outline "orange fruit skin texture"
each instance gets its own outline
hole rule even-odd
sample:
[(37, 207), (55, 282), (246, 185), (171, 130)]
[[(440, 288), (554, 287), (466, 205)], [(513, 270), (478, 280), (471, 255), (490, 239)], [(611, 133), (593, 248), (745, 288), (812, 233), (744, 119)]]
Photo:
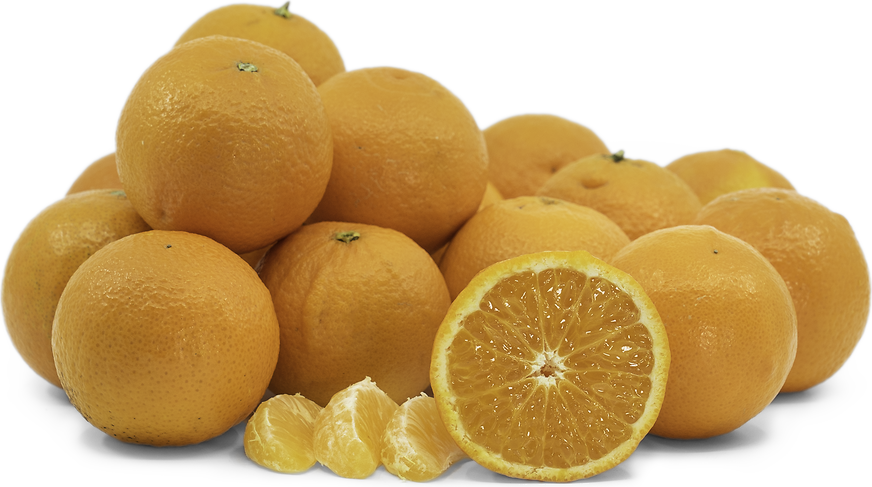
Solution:
[(91, 163), (78, 177), (74, 182), (66, 194), (68, 195), (85, 191), (97, 189), (123, 189), (117, 170), (115, 153), (111, 153)]
[(52, 345), (58, 376), (71, 402), (91, 424), (110, 436), (125, 442), (162, 446), (177, 446), (197, 443), (216, 437), (246, 418), (261, 401), (275, 366), (279, 349), (279, 329), (270, 296), (253, 269), (230, 250), (208, 238), (184, 232), (152, 231), (132, 235), (107, 245), (84, 263), (72, 276), (59, 301), (52, 334)]
[(687, 225), (653, 232), (636, 240), (617, 253), (611, 263), (634, 277), (643, 287), (655, 305), (666, 327), (672, 359), (664, 401), (658, 418), (651, 431), (654, 435), (683, 439), (706, 438), (730, 432), (743, 424), (763, 410), (779, 392), (794, 361), (797, 345), (796, 313), (786, 285), (775, 269), (761, 254), (747, 243), (708, 226)]
[(778, 172), (753, 158), (744, 152), (730, 149), (700, 152), (684, 156), (667, 165), (666, 168), (681, 177), (695, 192), (704, 206), (720, 195), (740, 190), (761, 187), (772, 187), (788, 189), (794, 189), (790, 182)]
[(295, 13), (288, 18), (276, 14), (276, 8), (272, 7), (240, 4), (221, 7), (209, 12), (189, 27), (176, 42), (176, 46), (195, 39), (215, 35), (220, 35), (251, 40), (271, 47), (283, 52), (295, 60), (317, 86), (336, 74), (345, 72), (344, 62), (337, 48), (329, 36), (308, 20)]
[(357, 70), (340, 74), (318, 87), (332, 126), (334, 147), (333, 168), (325, 194), (313, 216), (313, 221), (344, 221), (365, 223), (395, 229), (407, 235), (429, 252), (435, 252), (475, 213), (483, 198), (487, 182), (487, 152), (482, 134), (471, 114), (459, 99), (437, 82), (425, 75), (400, 69), (383, 67)]
[[(219, 36), (192, 40), (173, 49), (150, 66), (136, 84), (123, 109), (116, 134), (118, 173), (135, 208), (154, 229), (181, 230), (209, 236), (239, 254), (265, 247), (299, 227), (316, 207), (329, 180), (332, 150), (330, 128), (316, 88), (296, 63), (283, 53), (252, 41)], [(239, 61), (257, 66), (257, 72), (239, 71)]]
[[(429, 357), (435, 333), (450, 303), (448, 291), (439, 269), (427, 253), (407, 237), (393, 230), (357, 223), (323, 222), (304, 226), (275, 245), (263, 258), (259, 275), (272, 295), (281, 328), (281, 353), (270, 386), (272, 392), (282, 394), (298, 393), (323, 406), (340, 390), (369, 376), (397, 403), (421, 393), (429, 384)], [(356, 232), (360, 238), (346, 242), (337, 240), (336, 235), (344, 232)]]
[(532, 195), (557, 171), (568, 164), (585, 157), (596, 154), (608, 155), (609, 151), (606, 146), (595, 133), (586, 127), (558, 116), (545, 114), (525, 114), (511, 117), (498, 122), (483, 130), (489, 157), (489, 177), (505, 198)]
[(597, 154), (571, 163), (556, 173), (537, 191), (538, 195), (561, 199), (595, 209), (613, 220), (632, 240), (655, 230), (691, 223), (701, 207), (699, 200), (689, 186), (677, 176), (656, 164), (642, 160), (622, 159), (616, 163), (613, 157)]
[(782, 392), (802, 391), (822, 382), (842, 367), (859, 341), (868, 319), (870, 306), (870, 284), (868, 267), (861, 248), (848, 221), (842, 216), (829, 210), (819, 203), (794, 191), (774, 188), (761, 188), (734, 192), (717, 198), (702, 208), (696, 223), (710, 225), (747, 242), (763, 254), (778, 271), (787, 284), (797, 312), (798, 340), (796, 359), (783, 387)]
[(7, 262), (3, 279), (2, 304), (4, 319), (12, 342), (26, 363), (43, 378), (57, 386), (61, 386), (55, 367), (51, 347), (51, 330), (57, 304), (68, 281), (79, 266), (98, 250), (109, 243), (131, 234), (151, 230), (136, 212), (121, 190), (92, 190), (68, 196), (45, 209), (28, 224), (14, 245)]
[(630, 239), (616, 224), (604, 215), (590, 208), (557, 199), (533, 196), (523, 196), (498, 202), (482, 210), (470, 219), (453, 238), (440, 262), (440, 267), (452, 298), (456, 298), (478, 272), (487, 267), (500, 261), (526, 254), (545, 251), (562, 251), (585, 250), (602, 260), (608, 261), (619, 250), (630, 243)]

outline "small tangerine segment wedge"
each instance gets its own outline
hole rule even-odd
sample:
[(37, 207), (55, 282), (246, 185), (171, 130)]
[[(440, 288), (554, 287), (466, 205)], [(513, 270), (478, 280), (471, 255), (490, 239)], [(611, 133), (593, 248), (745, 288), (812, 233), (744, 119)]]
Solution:
[(316, 460), (340, 476), (347, 478), (365, 478), (371, 476), (381, 463), (381, 441), (386, 425), (399, 406), (368, 377), (334, 394), (315, 422), (313, 442)]
[(284, 394), (275, 396), (262, 403), (246, 424), (244, 436), (244, 449), (247, 457), (259, 465), (281, 473), (297, 473), (309, 470), (316, 462), (313, 446), (314, 423), (323, 408), (299, 394), (293, 395)]
[(399, 407), (387, 425), (382, 442), (381, 460), (387, 471), (402, 479), (420, 482), (432, 480), (439, 476), (458, 460), (466, 457), (465, 453), (458, 447), (446, 429), (439, 416), (435, 400), (424, 393), (408, 400)]
[(454, 441), (476, 462), (500, 474), (519, 478), (552, 481), (569, 481), (589, 477), (610, 469), (627, 458), (654, 424), (664, 397), (670, 354), (664, 326), (650, 299), (632, 277), (583, 251), (534, 253), (510, 259), (486, 268), (457, 296), (437, 334), (431, 364), (431, 383), (440, 414)]

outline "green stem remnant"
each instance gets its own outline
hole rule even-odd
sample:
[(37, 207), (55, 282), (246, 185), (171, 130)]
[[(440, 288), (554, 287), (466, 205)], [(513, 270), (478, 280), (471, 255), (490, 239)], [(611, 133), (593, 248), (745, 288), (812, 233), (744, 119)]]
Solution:
[(614, 162), (617, 163), (623, 160), (624, 158), (624, 151), (622, 150), (617, 151), (619, 152), (614, 153), (611, 157)]
[(274, 14), (278, 16), (280, 16), (286, 19), (289, 19), (292, 15), (289, 10), (289, 3), (291, 2), (286, 2), (285, 4), (278, 8), (274, 10)]
[(353, 231), (348, 231), (346, 232), (338, 232), (334, 238), (339, 241), (346, 243), (350, 243), (360, 238), (360, 233)]
[(253, 64), (248, 63), (238, 62), (237, 67), (239, 71), (250, 72), (257, 72), (258, 70), (257, 66)]

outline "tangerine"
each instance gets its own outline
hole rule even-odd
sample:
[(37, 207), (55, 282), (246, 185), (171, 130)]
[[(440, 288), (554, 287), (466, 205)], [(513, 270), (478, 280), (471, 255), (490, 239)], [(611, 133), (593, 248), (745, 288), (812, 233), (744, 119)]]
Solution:
[(82, 264), (71, 277), (59, 300), (52, 330), (52, 347), (55, 365), (62, 386), (73, 405), (95, 428), (120, 441), (158, 446), (178, 446), (202, 442), (223, 433), (249, 416), (261, 401), (275, 367), (279, 350), (279, 328), (269, 292), (251, 267), (231, 250), (204, 236), (184, 232), (156, 230), (134, 234), (106, 245)]
[(861, 337), (869, 315), (870, 301), (870, 286), (868, 266), (859, 243), (848, 221), (819, 203), (792, 190), (773, 188), (757, 188), (728, 193), (705, 205), (696, 219), (697, 224), (711, 225), (752, 245), (774, 266), (786, 283), (796, 310), (798, 327), (796, 359), (781, 390), (785, 392), (801, 391), (817, 385), (833, 375), (847, 360)]
[(51, 348), (52, 324), (58, 302), (67, 283), (78, 267), (104, 246), (127, 235), (150, 230), (148, 226), (136, 212), (123, 191), (105, 189), (80, 192), (68, 196), (46, 208), (29, 223), (13, 246), (8, 259), (3, 279), (2, 302), (4, 320), (11, 339), (17, 350), (27, 364), (44, 379), (60, 388), (61, 384), (56, 371)]
[(657, 164), (642, 160), (626, 159), (622, 150), (610, 156), (597, 154), (576, 161), (566, 166), (548, 179), (537, 191), (538, 195), (561, 199), (595, 209), (613, 220), (627, 235), (631, 240), (658, 229), (691, 223), (701, 207), (699, 200), (690, 187), (680, 178)]
[(765, 257), (747, 243), (709, 226), (686, 225), (655, 231), (639, 238), (619, 251), (612, 261), (613, 265), (633, 276), (647, 292), (662, 318), (669, 340), (672, 357), (669, 382), (660, 414), (651, 431), (654, 435), (683, 439), (706, 438), (727, 433), (739, 427), (762, 411), (778, 394), (794, 361), (797, 341), (796, 313), (785, 282)]
[(357, 222), (395, 229), (410, 237), (428, 252), (436, 251), (476, 212), (483, 198), (487, 182), (487, 152), (482, 134), (471, 114), (459, 99), (439, 83), (425, 75), (401, 69), (382, 67), (356, 70), (337, 75), (318, 87), (332, 127), (334, 148), (332, 170), (325, 194), (313, 215), (313, 221), (334, 221)]
[(606, 146), (594, 132), (582, 125), (558, 116), (546, 114), (526, 114), (510, 117), (495, 123), (483, 131), (487, 146), (489, 161), (489, 178), (506, 198), (535, 195), (537, 190), (558, 170), (579, 159), (596, 154), (610, 155)]
[(146, 70), (133, 89), (121, 113), (116, 136), (118, 173), (133, 205), (154, 229), (189, 231), (207, 236), (241, 254), (265, 247), (299, 227), (316, 207), (330, 177), (332, 142), (328, 121), (316, 88), (297, 63), (279, 51), (253, 41), (213, 35), (187, 42), (172, 49)]

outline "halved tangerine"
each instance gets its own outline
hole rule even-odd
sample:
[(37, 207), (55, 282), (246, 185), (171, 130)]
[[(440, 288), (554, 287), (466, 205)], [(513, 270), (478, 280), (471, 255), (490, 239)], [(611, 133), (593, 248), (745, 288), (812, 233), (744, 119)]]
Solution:
[(634, 278), (583, 251), (532, 253), (498, 263), (481, 271), (455, 299), (436, 336), (431, 365), (431, 383), (441, 418), (459, 447), (479, 464), (506, 476), (549, 481), (569, 481), (592, 476), (612, 468), (627, 458), (656, 421), (664, 395), (670, 358), (666, 331), (652, 302)]

